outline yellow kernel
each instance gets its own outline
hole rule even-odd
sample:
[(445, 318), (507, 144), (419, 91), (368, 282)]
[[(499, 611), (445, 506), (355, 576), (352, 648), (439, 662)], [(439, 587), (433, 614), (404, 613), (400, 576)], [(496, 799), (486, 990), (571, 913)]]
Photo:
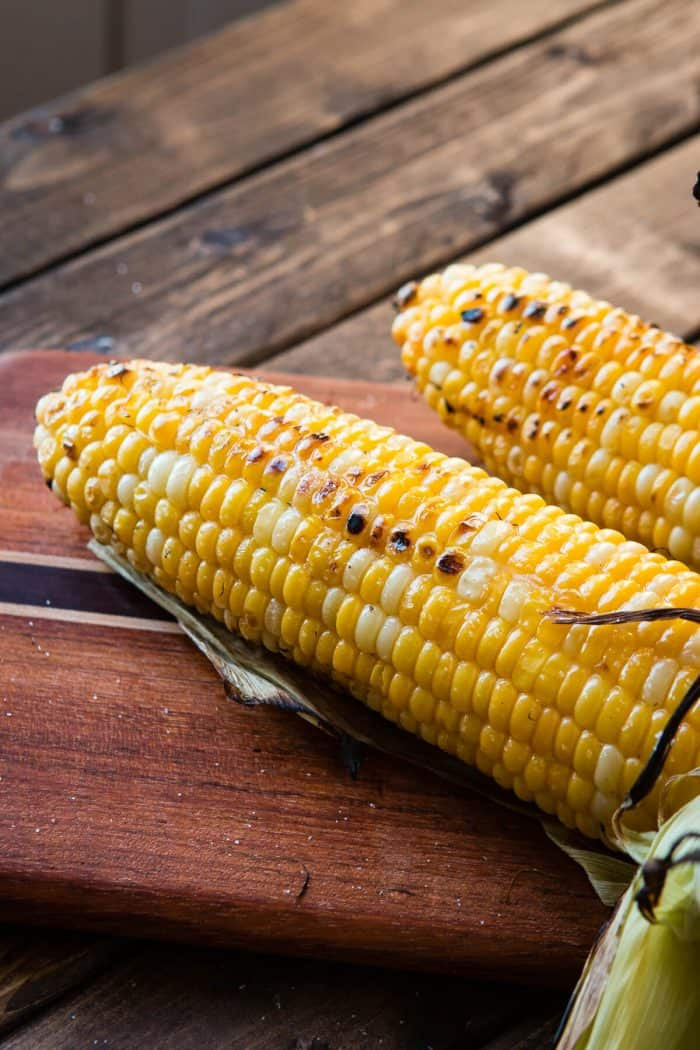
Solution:
[(510, 738), (506, 743), (503, 752), (503, 765), (509, 773), (515, 774), (520, 773), (525, 769), (531, 753), (529, 747), (523, 743)]
[(214, 563), (216, 559), (216, 547), (219, 531), (219, 527), (217, 523), (212, 521), (203, 522), (197, 532), (195, 540), (195, 549), (200, 558), (206, 561)]
[(547, 782), (548, 762), (542, 755), (531, 754), (524, 769), (524, 776), (525, 782), (528, 788), (533, 794), (544, 790)]
[(530, 741), (534, 733), (535, 727), (543, 707), (531, 696), (527, 694), (519, 694), (512, 710), (509, 726), (511, 735), (514, 739), (524, 743)]
[(500, 678), (495, 684), (492, 691), (488, 708), (488, 723), (496, 729), (504, 732), (509, 729), (512, 714), (517, 698), (516, 690), (511, 683)]
[(409, 700), (409, 710), (418, 723), (426, 723), (432, 720), (435, 709), (435, 698), (425, 689), (417, 686), (412, 693)]
[[(407, 675), (412, 674), (421, 646), (421, 637), (415, 628), (408, 626), (401, 630), (397, 638), (392, 651), (392, 662), (397, 671)], [(360, 605), (359, 599), (353, 599)]]
[(472, 698), (478, 672), (474, 664), (462, 661), (458, 663), (455, 669), (450, 691), (450, 701), (457, 711), (469, 713), (472, 709)]
[(179, 529), (180, 515), (167, 499), (161, 497), (156, 504), (154, 514), (154, 523), (165, 535), (172, 536), (177, 535)]
[(337, 673), (352, 676), (354, 664), (357, 653), (356, 649), (348, 641), (342, 640), (337, 644), (333, 653), (332, 664), (333, 670)]
[(500, 760), (505, 745), (506, 739), (505, 735), (501, 732), (499, 732), (489, 725), (485, 725), (482, 729), (480, 736), (479, 745), (480, 749), (484, 756), (492, 762), (496, 762)]

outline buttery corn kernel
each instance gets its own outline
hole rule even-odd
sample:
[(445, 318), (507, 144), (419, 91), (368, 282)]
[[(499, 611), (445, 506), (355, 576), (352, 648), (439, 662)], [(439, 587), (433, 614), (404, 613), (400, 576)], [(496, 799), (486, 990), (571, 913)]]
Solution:
[[(563, 506), (653, 547), (669, 549), (672, 556), (700, 568), (700, 493), (700, 448), (696, 430), (700, 417), (700, 399), (696, 394), (700, 363), (698, 351), (624, 313), (540, 274), (533, 282), (517, 268), (476, 266), (468, 285), (455, 299), (452, 287), (437, 275), (418, 283), (414, 301), (399, 313), (392, 328), (406, 367), (425, 396), (448, 425), (459, 430), (476, 445), (489, 469), (513, 484), (524, 485)], [(442, 311), (467, 310), (477, 294), (479, 323), (468, 323), (469, 337), (458, 352), (443, 336)], [(676, 352), (643, 354), (640, 349), (665, 344)], [(430, 299), (422, 299), (425, 283), (432, 289)]]
[[(57, 495), (69, 503), (102, 543), (109, 544), (160, 585), (249, 639), (328, 676), (392, 721), (482, 770), (501, 785), (589, 835), (601, 835), (700, 666), (700, 631), (693, 623), (643, 623), (591, 628), (555, 623), (549, 613), (555, 606), (590, 611), (677, 605), (700, 607), (700, 580), (693, 573), (542, 503), (537, 495), (520, 495), (482, 472), (393, 433), (285, 391), (203, 368), (132, 363), (119, 391), (104, 365), (69, 380), (60, 396), (41, 399), (35, 443), (43, 470)], [(547, 433), (555, 459), (533, 484), (551, 484), (582, 506), (606, 490), (605, 514), (633, 526), (632, 498), (645, 503), (654, 540), (695, 528), (695, 493), (672, 474), (690, 463), (695, 451), (671, 418), (680, 405), (651, 384), (665, 380), (650, 373), (628, 381), (624, 367), (603, 373), (600, 392), (579, 391), (576, 359), (561, 319), (548, 311), (530, 331), (516, 330), (498, 270), (484, 271), (495, 296), (483, 295), (479, 308), (492, 315), (466, 338), (459, 315), (444, 314), (460, 339), (452, 349), (442, 336), (433, 335), (430, 352), (451, 354), (446, 368), (430, 369), (437, 403), (478, 371), (503, 418), (490, 450), (493, 462), (506, 455), (515, 472), (514, 442), (521, 439), (542, 456)], [(700, 713), (692, 711), (681, 728), (668, 758), (667, 776), (698, 765)], [(477, 384), (470, 378), (456, 402), (462, 420), (489, 413)], [(631, 441), (654, 448), (661, 469), (632, 469)], [(541, 400), (549, 369), (562, 370), (551, 399)], [(478, 341), (489, 327), (500, 348), (497, 360)], [(605, 413), (585, 436), (574, 421), (586, 428), (601, 404)], [(593, 346), (601, 331), (591, 319), (585, 338)], [(677, 514), (673, 522), (657, 529), (656, 514)], [(439, 311), (421, 319), (423, 341)], [(653, 799), (635, 819), (654, 820)], [(514, 397), (528, 397), (528, 416), (518, 411)], [(628, 425), (635, 410), (647, 423)], [(603, 431), (610, 450), (594, 445)], [(646, 435), (662, 414), (661, 430)]]

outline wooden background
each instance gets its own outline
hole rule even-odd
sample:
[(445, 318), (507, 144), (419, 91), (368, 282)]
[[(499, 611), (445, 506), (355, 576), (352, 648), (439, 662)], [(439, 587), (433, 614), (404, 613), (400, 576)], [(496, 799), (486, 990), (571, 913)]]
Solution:
[[(487, 5), (454, 0), (357, 0), (351, 5), (295, 0), (147, 66), (106, 81), (0, 126), (0, 346), (67, 346), (112, 356), (130, 353), (251, 364), (294, 372), (393, 380), (401, 371), (388, 335), (390, 294), (402, 280), (458, 257), (492, 258), (547, 270), (693, 339), (700, 333), (698, 212), (690, 196), (700, 153), (700, 8), (691, 0), (595, 2), (580, 0), (494, 1)], [(23, 930), (7, 934), (0, 1000), (13, 1031), (0, 1047), (72, 1047), (107, 1038), (110, 1046), (166, 1046), (365, 1047), (542, 1047), (562, 1003), (560, 998), (450, 980), (255, 960), (232, 955), (76, 938), (32, 936)], [(41, 1005), (63, 994), (56, 1007)]]

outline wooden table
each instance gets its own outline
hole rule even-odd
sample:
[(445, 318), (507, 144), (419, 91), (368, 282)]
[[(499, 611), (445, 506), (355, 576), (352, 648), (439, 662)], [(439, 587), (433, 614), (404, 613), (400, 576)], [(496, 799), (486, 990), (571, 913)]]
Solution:
[[(546, 270), (693, 338), (700, 334), (700, 244), (690, 192), (700, 157), (700, 8), (691, 0), (551, 0), (471, 2), (460, 0), (356, 0), (350, 5), (294, 0), (139, 69), (102, 82), (0, 127), (0, 349), (55, 345), (100, 352), (266, 366), (280, 371), (392, 380), (402, 372), (388, 335), (390, 294), (403, 281), (457, 257), (498, 260)], [(223, 952), (6, 928), (0, 940), (0, 1050), (88, 1047), (354, 1048), (542, 1047), (552, 1033), (565, 996), (557, 992)]]

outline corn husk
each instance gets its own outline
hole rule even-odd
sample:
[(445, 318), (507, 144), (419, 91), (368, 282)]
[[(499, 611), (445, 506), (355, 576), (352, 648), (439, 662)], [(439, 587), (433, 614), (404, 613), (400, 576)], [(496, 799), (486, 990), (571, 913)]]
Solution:
[(700, 1044), (700, 769), (669, 781), (662, 795), (658, 833), (634, 833), (625, 828), (624, 815), (619, 813), (616, 827), (621, 846), (643, 862), (621, 900), (608, 927), (590, 955), (577, 989), (556, 1050), (695, 1050)]

